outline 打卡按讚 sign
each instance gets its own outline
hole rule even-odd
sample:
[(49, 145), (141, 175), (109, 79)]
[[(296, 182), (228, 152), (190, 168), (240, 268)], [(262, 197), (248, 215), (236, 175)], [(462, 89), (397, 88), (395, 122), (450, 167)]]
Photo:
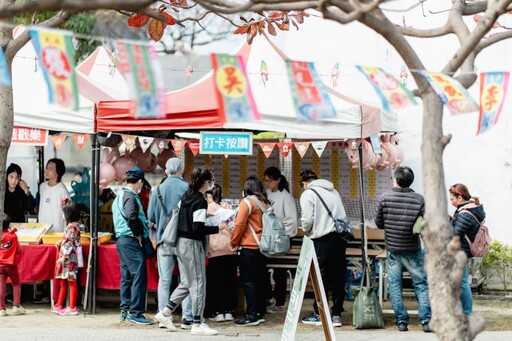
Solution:
[(248, 132), (201, 132), (200, 137), (200, 154), (241, 155), (252, 155), (252, 150), (253, 146), (252, 139), (252, 133)]

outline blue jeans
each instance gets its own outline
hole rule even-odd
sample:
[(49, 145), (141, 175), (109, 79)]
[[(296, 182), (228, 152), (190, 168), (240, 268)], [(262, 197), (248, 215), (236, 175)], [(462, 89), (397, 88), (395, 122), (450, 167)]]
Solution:
[(461, 298), (462, 306), (463, 310), (466, 315), (470, 315), (472, 312), (472, 304), (473, 306), (472, 294), (470, 284), (468, 280), (468, 265), (466, 264), (463, 271), (461, 286)]
[(390, 297), (395, 316), (395, 324), (409, 324), (409, 316), (403, 303), (402, 292), (402, 278), (403, 268), (407, 269), (411, 276), (418, 304), (418, 310), (419, 320), (421, 324), (429, 323), (431, 316), (431, 311), (428, 293), (427, 277), (424, 268), (424, 255), (422, 251), (395, 253), (388, 250), (387, 253), (388, 280)]
[(143, 254), (142, 249), (137, 239), (133, 237), (119, 237), (116, 243), (116, 247), (120, 261), (121, 274), (120, 295), (121, 300), (120, 309), (128, 312), (135, 317), (141, 317), (145, 310), (145, 304), (147, 288), (147, 277), (146, 260)]
[[(158, 289), (158, 310), (162, 311), (169, 302), (169, 300), (171, 293), (170, 291), (172, 286), (172, 275), (177, 259), (176, 255), (169, 253), (166, 249), (159, 246), (157, 249), (157, 263), (159, 276)], [(193, 319), (192, 312), (192, 302), (189, 295), (182, 303), (182, 319), (190, 321)]]

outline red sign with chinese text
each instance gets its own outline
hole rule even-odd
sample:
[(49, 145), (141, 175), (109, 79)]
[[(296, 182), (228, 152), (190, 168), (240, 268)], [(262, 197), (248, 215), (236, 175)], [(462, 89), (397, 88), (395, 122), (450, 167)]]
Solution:
[(48, 139), (48, 131), (43, 129), (32, 128), (22, 127), (13, 127), (11, 142), (12, 145), (25, 145), (42, 146), (46, 146)]

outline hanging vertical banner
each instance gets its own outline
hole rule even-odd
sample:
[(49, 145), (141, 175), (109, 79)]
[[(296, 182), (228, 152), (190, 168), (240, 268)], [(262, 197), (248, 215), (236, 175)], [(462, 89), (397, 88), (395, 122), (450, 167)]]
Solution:
[(160, 118), (165, 117), (165, 90), (161, 66), (154, 47), (150, 45), (133, 44), (125, 41), (118, 41), (117, 45), (119, 56), (119, 69), (126, 79), (132, 96), (136, 101), (130, 109), (135, 118)]
[(10, 86), (12, 84), (8, 66), (3, 51), (3, 49), (0, 49), (0, 83), (1, 85)]
[(261, 142), (263, 143), (259, 143), (259, 145), (265, 156), (267, 158), (271, 155), (272, 151), (273, 151), (276, 144), (277, 143), (265, 143)]
[(425, 78), (436, 92), (442, 101), (448, 108), (452, 114), (468, 113), (471, 112), (478, 111), (478, 105), (463, 86), (457, 81), (451, 77), (442, 73), (430, 72), (422, 70), (416, 71), (416, 72)]
[(295, 142), (294, 144), (296, 149), (301, 157), (302, 159), (307, 152), (307, 151), (310, 145), (310, 142)]
[(150, 147), (153, 142), (155, 138), (151, 137), (138, 137), (139, 144), (143, 152), (145, 153), (149, 147)]
[(176, 154), (177, 155), (179, 155), (184, 146), (183, 141), (175, 139), (171, 139), (171, 142), (173, 147)]
[(381, 99), (383, 110), (387, 112), (392, 112), (395, 110), (401, 109), (411, 104), (416, 105), (417, 103), (414, 98), (414, 96), (403, 84), (381, 68), (356, 66), (357, 69), (363, 74), (373, 87)]
[(339, 76), (340, 76), (339, 66), (339, 62), (337, 62), (333, 67), (331, 72), (332, 84), (333, 87), (337, 87), (338, 83)]
[(49, 103), (53, 104), (57, 104), (65, 108), (71, 109), (76, 111), (79, 107), (79, 100), (74, 61), (75, 56), (74, 51), (71, 32), (59, 30), (40, 29), (32, 28), (29, 32), (31, 38), (35, 49), (42, 66), (44, 78), (48, 89)]
[(497, 124), (505, 99), (507, 91), (509, 79), (509, 72), (488, 72), (486, 73), (480, 73), (480, 114), (477, 135), (482, 133), (488, 130)]
[(329, 95), (325, 86), (321, 80), (312, 62), (303, 62), (286, 60), (286, 64), (288, 72), (288, 76), (293, 100), (297, 114), (298, 122), (314, 121), (336, 117), (336, 111), (330, 99)]
[(72, 136), (74, 140), (79, 148), (80, 149), (82, 148), (89, 136), (88, 134), (76, 134)]
[(319, 157), (321, 157), (323, 152), (325, 149), (328, 142), (329, 141), (318, 141), (314, 142), (311, 142), (311, 144), (318, 156)]
[(215, 74), (214, 76), (216, 87), (216, 92), (227, 122), (247, 122), (262, 119), (257, 109), (250, 87), (245, 68), (245, 64), (240, 56), (234, 56), (226, 54), (212, 54), (211, 56)]
[(66, 135), (52, 135), (51, 137), (54, 145), (57, 150), (58, 150), (61, 148), (65, 141), (67, 137)]
[(269, 75), (268, 71), (268, 67), (265, 61), (263, 60), (261, 60), (260, 71), (261, 80), (263, 84), (264, 87), (266, 87), (266, 82), (268, 82), (268, 75)]
[(200, 144), (199, 140), (188, 140), (187, 143), (193, 155), (196, 156), (198, 153), (200, 148)]
[(279, 142), (281, 143), (277, 143), (277, 145), (279, 149), (284, 157), (287, 157), (292, 149), (293, 145), (293, 143), (291, 142)]

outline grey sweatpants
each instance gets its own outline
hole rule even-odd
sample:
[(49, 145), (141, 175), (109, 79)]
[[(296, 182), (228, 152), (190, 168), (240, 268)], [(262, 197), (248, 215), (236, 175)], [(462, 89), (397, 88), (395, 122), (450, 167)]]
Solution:
[(171, 295), (169, 304), (173, 311), (189, 294), (192, 301), (192, 314), (194, 323), (201, 323), (205, 305), (206, 285), (205, 252), (203, 242), (185, 238), (179, 238), (177, 243), (176, 252), (180, 274), (181, 282)]

